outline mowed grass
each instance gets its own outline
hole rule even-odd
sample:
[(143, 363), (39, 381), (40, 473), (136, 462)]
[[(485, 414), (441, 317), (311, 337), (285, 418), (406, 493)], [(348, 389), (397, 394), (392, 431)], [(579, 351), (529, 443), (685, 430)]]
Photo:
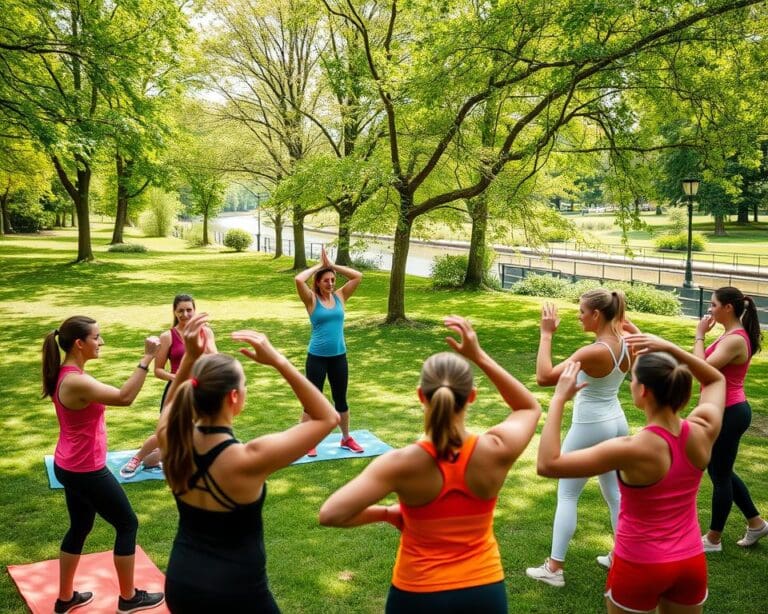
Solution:
[[(303, 365), (309, 330), (306, 314), (295, 294), (290, 259), (275, 261), (264, 255), (187, 249), (181, 241), (130, 238), (149, 247), (147, 254), (110, 254), (106, 250), (110, 229), (97, 223), (94, 230), (95, 264), (70, 265), (76, 248), (74, 231), (59, 231), (43, 237), (11, 237), (0, 241), (0, 313), (1, 391), (0, 458), (2, 522), (0, 526), (0, 559), (6, 566), (56, 557), (67, 523), (63, 492), (49, 489), (42, 458), (54, 450), (58, 430), (51, 401), (40, 399), (40, 348), (43, 336), (69, 315), (84, 313), (98, 319), (106, 343), (100, 360), (88, 363), (88, 371), (101, 380), (118, 386), (133, 372), (147, 334), (158, 334), (170, 326), (172, 297), (184, 291), (195, 295), (199, 309), (210, 313), (220, 352), (234, 353), (238, 346), (229, 339), (229, 332), (246, 327), (264, 331), (295, 364)], [(531, 388), (545, 406), (552, 391), (536, 387), (534, 378), (540, 300), (500, 293), (434, 292), (426, 279), (408, 278), (406, 304), (412, 327), (383, 327), (388, 285), (387, 273), (366, 272), (362, 287), (349, 303), (346, 333), (351, 371), (349, 395), (353, 428), (367, 428), (396, 448), (414, 441), (422, 430), (422, 413), (414, 394), (423, 358), (446, 348), (441, 317), (452, 312), (471, 317), (486, 350)], [(328, 495), (364, 468), (370, 459), (312, 463), (284, 469), (272, 476), (264, 515), (270, 584), (284, 613), (373, 613), (382, 612), (399, 536), (388, 524), (346, 530), (319, 528), (317, 510)], [(577, 533), (568, 554), (565, 589), (557, 589), (526, 579), (524, 568), (540, 564), (549, 553), (557, 481), (535, 476), (537, 436), (511, 472), (499, 498), (495, 526), (502, 553), (511, 612), (601, 612), (605, 572), (594, 561), (611, 547), (610, 522), (595, 479), (591, 481), (581, 498)], [(768, 540), (746, 551), (734, 545), (745, 525), (735, 509), (724, 533), (724, 553), (710, 556), (710, 612), (763, 612), (768, 610)], [(247, 409), (236, 422), (236, 433), (242, 441), (295, 424), (301, 409), (279, 377), (268, 368), (246, 363), (249, 394)], [(737, 467), (761, 509), (768, 509), (768, 400), (768, 361), (760, 355), (753, 363), (746, 388), (754, 411), (753, 425), (743, 441)], [(142, 482), (124, 487), (140, 520), (139, 543), (160, 568), (165, 570), (178, 519), (172, 496), (163, 482)], [(108, 409), (109, 449), (136, 448), (155, 427), (163, 382), (150, 377), (133, 407)], [(497, 394), (478, 376), (479, 398), (470, 411), (470, 426), (479, 432), (504, 418), (508, 412)], [(632, 314), (638, 325), (690, 347), (694, 334), (693, 321)], [(578, 328), (574, 305), (561, 304), (563, 322), (554, 342), (556, 361), (590, 340)], [(4, 573), (0, 582), (0, 612), (19, 613), (26, 611), (9, 577)], [(112, 548), (113, 529), (99, 518), (86, 544), (86, 553)], [(701, 523), (707, 525), (711, 487), (705, 476), (699, 498)], [(620, 396), (634, 430), (643, 423), (624, 386)]]

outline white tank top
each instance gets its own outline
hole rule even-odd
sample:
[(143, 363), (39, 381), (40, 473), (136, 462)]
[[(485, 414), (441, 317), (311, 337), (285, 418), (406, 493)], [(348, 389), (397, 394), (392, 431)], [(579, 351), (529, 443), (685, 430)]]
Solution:
[(578, 372), (577, 384), (587, 382), (588, 386), (580, 390), (577, 394), (574, 401), (572, 423), (595, 423), (613, 419), (623, 416), (623, 411), (617, 396), (618, 390), (627, 373), (621, 371), (620, 366), (627, 354), (626, 344), (622, 338), (620, 355), (616, 359), (611, 348), (606, 343), (599, 341), (594, 343), (604, 345), (609, 351), (614, 362), (614, 369), (604, 377), (591, 377), (583, 371)]

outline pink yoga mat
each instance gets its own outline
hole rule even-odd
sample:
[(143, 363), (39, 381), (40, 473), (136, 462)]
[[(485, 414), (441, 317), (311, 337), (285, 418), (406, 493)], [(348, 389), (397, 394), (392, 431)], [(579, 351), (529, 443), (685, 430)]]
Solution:
[[(119, 589), (111, 551), (82, 555), (76, 573), (74, 585), (75, 590), (82, 592), (89, 591), (95, 594), (92, 602), (76, 610), (78, 614), (114, 613), (117, 608)], [(58, 593), (58, 580), (59, 566), (58, 559), (23, 565), (8, 565), (8, 571), (31, 612), (35, 614), (48, 614), (52, 612)], [(135, 583), (137, 587), (152, 592), (164, 591), (164, 575), (147, 556), (140, 546), (136, 546)], [(163, 604), (148, 611), (153, 614), (168, 613), (167, 607)]]

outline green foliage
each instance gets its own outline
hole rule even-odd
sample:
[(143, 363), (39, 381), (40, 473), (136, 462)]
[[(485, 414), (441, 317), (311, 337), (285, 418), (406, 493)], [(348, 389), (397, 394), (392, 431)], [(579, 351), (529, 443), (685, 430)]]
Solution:
[[(468, 264), (468, 257), (465, 255), (455, 255), (447, 254), (443, 256), (435, 257), (432, 264), (430, 274), (432, 281), (432, 287), (438, 289), (449, 289), (460, 288), (464, 285)], [(490, 267), (494, 257), (492, 250), (486, 250), (485, 265), (484, 267), (483, 282), (486, 286), (497, 289), (500, 287), (498, 280), (490, 275)]]
[[(667, 234), (657, 237), (654, 241), (656, 248), (660, 250), (687, 251), (687, 243), (688, 239), (687, 232), (676, 234)], [(704, 251), (706, 248), (706, 240), (700, 233), (694, 232), (691, 238), (691, 251)]]
[(139, 219), (139, 226), (147, 237), (162, 237), (169, 236), (173, 226), (173, 222), (181, 206), (178, 197), (168, 193), (158, 188), (150, 188), (142, 198), (145, 208)]
[(687, 224), (688, 220), (687, 213), (687, 207), (673, 206), (668, 209), (667, 213), (669, 221), (669, 234), (674, 235), (687, 232)]
[(571, 240), (573, 237), (573, 233), (571, 230), (564, 228), (549, 228), (542, 231), (542, 237), (544, 241), (548, 243), (557, 242), (565, 242)]
[(568, 279), (547, 275), (531, 274), (511, 286), (510, 291), (515, 294), (554, 298), (563, 298), (578, 303), (580, 298), (585, 292), (600, 287), (606, 287), (612, 290), (620, 290), (625, 294), (628, 310), (632, 311), (662, 315), (675, 316), (681, 313), (680, 305), (676, 295), (670, 292), (659, 290), (650, 285), (639, 283), (632, 284), (625, 282), (606, 282), (602, 284), (597, 280), (581, 280), (572, 284)]
[(223, 245), (238, 252), (241, 252), (249, 248), (253, 241), (253, 236), (248, 232), (244, 230), (236, 228), (232, 228), (226, 232), (223, 242)]
[(36, 233), (43, 229), (49, 229), (53, 227), (55, 223), (55, 215), (53, 212), (44, 210), (39, 204), (35, 204), (17, 208), (11, 211), (10, 216), (11, 225), (14, 231), (20, 233)]
[(108, 252), (119, 253), (146, 253), (147, 249), (144, 245), (132, 243), (121, 243), (108, 246)]
[(199, 223), (195, 223), (188, 226), (183, 227), (182, 237), (190, 247), (203, 247), (207, 244), (204, 240), (203, 231), (203, 224)]

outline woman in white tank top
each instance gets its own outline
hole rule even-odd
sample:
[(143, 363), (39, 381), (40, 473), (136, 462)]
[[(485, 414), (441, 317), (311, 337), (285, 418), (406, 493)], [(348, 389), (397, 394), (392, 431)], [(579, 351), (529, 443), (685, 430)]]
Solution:
[[(563, 445), (563, 450), (571, 451), (586, 448), (611, 438), (628, 435), (628, 425), (617, 395), (619, 388), (631, 366), (629, 354), (623, 338), (624, 332), (640, 332), (625, 319), (625, 299), (623, 293), (599, 288), (580, 296), (579, 319), (585, 332), (595, 333), (596, 341), (578, 350), (567, 360), (580, 361), (579, 383), (589, 383), (577, 395), (574, 401), (572, 423)], [(528, 568), (525, 574), (534, 579), (558, 587), (564, 586), (564, 563), (569, 543), (576, 529), (578, 500), (589, 478), (559, 479), (557, 506), (554, 519), (551, 555), (541, 566)], [(542, 309), (541, 330), (536, 369), (537, 383), (542, 386), (555, 386), (568, 361), (553, 366), (551, 356), (552, 338), (559, 324), (556, 308), (550, 304), (545, 304)], [(610, 510), (610, 518), (614, 533), (617, 526), (620, 496), (615, 471), (598, 476), (601, 492)], [(610, 566), (610, 555), (597, 557), (598, 563), (606, 567)]]

